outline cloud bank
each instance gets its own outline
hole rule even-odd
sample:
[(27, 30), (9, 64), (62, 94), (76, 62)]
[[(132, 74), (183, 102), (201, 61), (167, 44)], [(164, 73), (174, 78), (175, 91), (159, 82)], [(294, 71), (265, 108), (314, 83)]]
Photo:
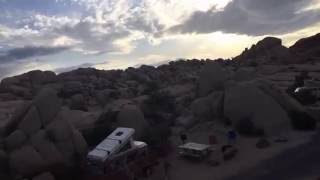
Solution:
[(5, 52), (2, 52), (3, 55), (0, 55), (0, 63), (11, 62), (18, 60), (20, 60), (26, 58), (42, 56), (54, 54), (67, 50), (70, 47), (51, 47), (39, 46), (41, 47), (25, 46), (27, 47), (17, 48), (11, 49)]
[[(78, 59), (79, 55), (83, 59), (101, 56), (108, 57), (113, 56), (108, 61), (115, 63), (111, 59), (121, 59), (121, 56), (127, 58), (132, 57), (137, 59), (151, 54), (160, 54), (167, 57), (169, 53), (165, 54), (165, 50), (171, 49), (180, 44), (181, 49), (176, 49), (176, 56), (169, 55), (172, 60), (182, 55), (177, 52), (191, 53), (192, 45), (183, 45), (189, 42), (197, 43), (194, 39), (206, 39), (197, 34), (217, 34), (212, 36), (216, 44), (221, 44), (220, 40), (226, 39), (223, 35), (216, 35), (220, 33), (227, 33), (245, 35), (252, 37), (268, 35), (284, 35), (311, 26), (320, 21), (320, 0), (196, 0), (83, 0), (0, 0), (0, 66), (3, 76), (22, 69), (29, 70), (30, 65), (40, 56), (52, 57), (59, 55), (58, 60), (51, 59), (52, 62), (40, 62), (44, 67), (57, 66), (52, 69), (65, 65), (64, 63), (69, 62), (70, 57), (60, 54), (79, 54), (72, 59)], [(70, 64), (66, 66), (75, 66), (88, 62), (93, 64), (100, 63), (82, 60), (77, 63)], [(200, 45), (206, 52), (200, 53), (217, 52), (214, 50), (206, 50), (205, 43)], [(148, 48), (153, 50), (162, 47), (158, 52), (148, 52)], [(10, 72), (7, 72), (6, 67), (10, 67)], [(105, 62), (108, 58), (99, 60)], [(59, 61), (60, 66), (54, 63)], [(212, 42), (208, 40), (207, 44)]]
[(170, 31), (174, 33), (209, 33), (219, 31), (227, 33), (245, 34), (250, 36), (273, 35), (283, 34), (295, 31), (307, 27), (320, 21), (320, 13), (319, 9), (304, 9), (319, 1), (311, 0), (234, 0), (227, 5), (223, 10), (218, 10), (214, 7), (207, 11), (196, 11), (184, 22), (171, 28)]

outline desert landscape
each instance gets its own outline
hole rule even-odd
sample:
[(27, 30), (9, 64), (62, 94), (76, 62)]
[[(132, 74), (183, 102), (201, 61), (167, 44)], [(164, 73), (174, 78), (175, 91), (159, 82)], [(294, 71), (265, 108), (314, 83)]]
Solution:
[[(145, 179), (168, 179), (173, 180), (196, 179), (200, 180), (219, 179), (300, 179), (317, 180), (320, 176), (319, 142), (320, 138), (318, 124), (320, 117), (320, 33), (298, 41), (292, 46), (288, 48), (282, 45), (281, 38), (266, 37), (233, 59), (188, 59), (173, 61), (156, 67), (145, 65), (135, 68), (130, 67), (124, 70), (99, 70), (92, 68), (82, 68), (68, 72), (57, 74), (53, 72), (36, 70), (16, 76), (4, 78), (0, 85), (0, 179), (25, 179), (40, 180), (81, 179), (82, 164), (86, 159), (87, 153), (117, 127), (127, 127), (135, 129), (135, 139), (142, 140), (148, 144), (150, 152), (157, 154), (158, 165), (155, 166), (151, 175)], [(216, 142), (212, 143), (212, 152), (209, 157), (201, 161), (190, 160), (179, 157), (178, 146), (182, 144), (180, 137), (182, 133), (187, 136), (188, 141), (209, 144), (209, 137), (214, 136)], [(229, 130), (236, 131), (237, 137), (233, 145), (237, 152), (231, 160), (225, 160), (220, 149), (229, 142), (227, 134)], [(302, 87), (314, 88), (311, 94), (300, 94), (295, 90)], [(164, 169), (162, 163), (169, 162), (168, 168)]]

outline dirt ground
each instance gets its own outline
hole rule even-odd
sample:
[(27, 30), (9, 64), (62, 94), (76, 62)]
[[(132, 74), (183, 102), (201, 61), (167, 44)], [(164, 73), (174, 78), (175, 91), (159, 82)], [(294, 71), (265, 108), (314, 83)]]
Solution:
[[(265, 160), (269, 159), (287, 150), (298, 146), (308, 141), (314, 133), (308, 132), (298, 132), (292, 131), (286, 132), (281, 135), (287, 137), (289, 141), (285, 143), (276, 143), (272, 140), (277, 137), (269, 137), (271, 144), (270, 148), (262, 149), (257, 149), (255, 145), (259, 138), (255, 138), (239, 136), (235, 145), (239, 151), (235, 158), (229, 161), (223, 161), (221, 150), (220, 152), (221, 146), (227, 144), (226, 132), (229, 130), (221, 126), (211, 123), (202, 123), (193, 128), (186, 133), (188, 136), (188, 142), (192, 142), (208, 144), (210, 135), (216, 135), (219, 144), (213, 145), (213, 149), (215, 149), (211, 155), (202, 161), (192, 161), (178, 156), (178, 151), (177, 147), (182, 144), (178, 135), (174, 135), (170, 138), (174, 150), (164, 159), (161, 160), (160, 165), (155, 168), (152, 177), (147, 179), (152, 180), (223, 180), (236, 175), (242, 172), (249, 170)], [(208, 164), (209, 159), (219, 160), (221, 166), (213, 167)], [(163, 162), (165, 161), (170, 162), (170, 167), (166, 178)]]

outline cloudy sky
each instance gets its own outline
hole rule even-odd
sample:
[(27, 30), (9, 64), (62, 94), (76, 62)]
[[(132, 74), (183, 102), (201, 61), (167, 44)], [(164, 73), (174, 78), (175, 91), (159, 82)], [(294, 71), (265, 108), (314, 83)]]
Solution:
[(0, 78), (25, 72), (33, 69), (52, 70), (60, 72), (79, 67), (95, 67), (101, 69), (125, 68), (129, 66), (136, 66), (140, 64), (157, 64), (179, 58), (228, 58), (236, 56), (245, 48), (266, 36), (274, 36), (282, 38), (285, 45), (290, 46), (298, 39), (318, 33), (320, 28), (320, 0), (0, 0)]

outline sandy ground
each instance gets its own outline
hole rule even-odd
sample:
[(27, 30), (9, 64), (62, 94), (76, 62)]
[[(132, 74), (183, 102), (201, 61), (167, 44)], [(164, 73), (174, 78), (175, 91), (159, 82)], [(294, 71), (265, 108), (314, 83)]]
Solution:
[[(223, 161), (220, 151), (220, 146), (227, 144), (226, 132), (228, 131), (224, 127), (210, 123), (202, 123), (187, 132), (188, 137), (188, 141), (208, 144), (208, 136), (214, 134), (218, 140), (218, 144), (213, 146), (213, 148), (219, 149), (219, 151), (214, 151), (206, 160), (200, 161), (192, 161), (179, 157), (178, 156), (177, 146), (182, 144), (178, 136), (172, 136), (171, 141), (174, 149), (166, 159), (171, 165), (167, 179), (164, 175), (163, 160), (158, 167), (155, 168), (153, 176), (148, 179), (153, 180), (162, 180), (166, 179), (171, 180), (220, 180), (227, 179), (240, 173), (252, 169), (260, 163), (282, 153), (287, 150), (306, 143), (314, 133), (298, 132), (291, 131), (283, 134), (285, 136), (290, 140), (286, 143), (275, 143), (271, 140), (275, 137), (269, 137), (272, 143), (271, 147), (264, 149), (258, 149), (254, 146), (259, 138), (239, 137), (235, 146), (239, 149), (239, 152), (235, 158), (229, 161)], [(207, 162), (208, 159), (216, 159), (220, 161), (222, 165), (215, 167), (210, 166)], [(314, 179), (311, 177), (307, 179)]]

